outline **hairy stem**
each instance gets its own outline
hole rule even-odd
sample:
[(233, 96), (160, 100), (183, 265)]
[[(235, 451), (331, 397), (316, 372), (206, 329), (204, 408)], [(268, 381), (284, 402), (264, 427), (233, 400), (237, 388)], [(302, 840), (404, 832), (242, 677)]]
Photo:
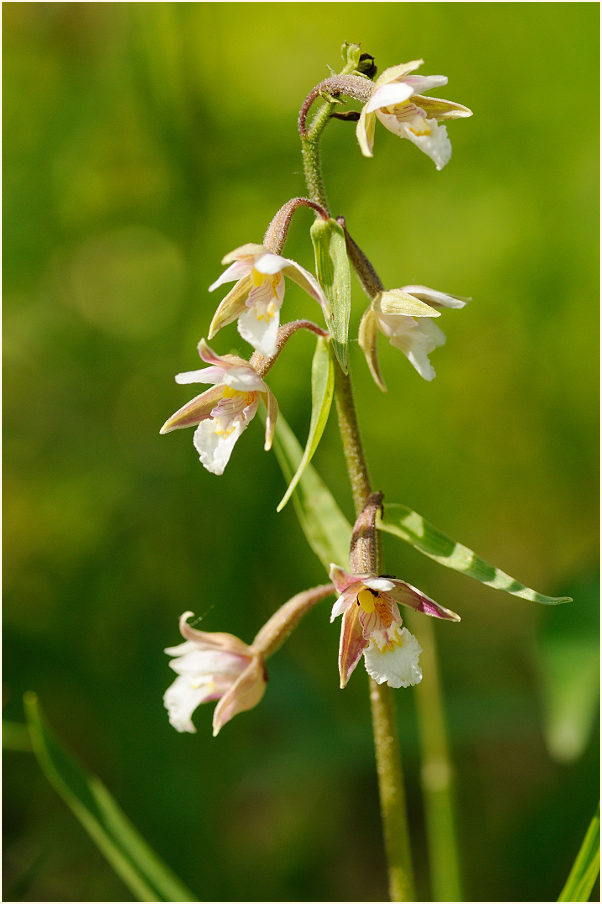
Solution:
[[(400, 751), (394, 710), (393, 691), (388, 685), (380, 685), (370, 678), (370, 696), (382, 822), (388, 868), (389, 892), (392, 901), (414, 901), (413, 878)], [(372, 492), (372, 488), (359, 430), (350, 377), (336, 366), (335, 398), (339, 425), (356, 514), (360, 514)], [(315, 116), (310, 128), (301, 138), (305, 174), (309, 197), (328, 212), (328, 207), (321, 172), (319, 152), (319, 138), (330, 116), (333, 105), (326, 103)], [(372, 554), (375, 574), (379, 573), (381, 567), (378, 541), (374, 540)]]

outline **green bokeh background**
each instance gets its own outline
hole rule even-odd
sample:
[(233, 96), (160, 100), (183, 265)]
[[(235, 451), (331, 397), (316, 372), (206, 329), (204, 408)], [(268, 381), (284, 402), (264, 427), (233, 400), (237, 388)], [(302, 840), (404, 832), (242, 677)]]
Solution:
[[(598, 5), (593, 3), (11, 4), (4, 13), (5, 717), (21, 721), (23, 691), (34, 689), (63, 742), (104, 781), (144, 836), (203, 900), (383, 900), (386, 892), (365, 675), (360, 668), (344, 693), (337, 688), (338, 628), (328, 624), (328, 602), (311, 613), (271, 663), (265, 701), (210, 738), (211, 706), (196, 712), (197, 736), (179, 736), (167, 722), (160, 697), (173, 676), (161, 649), (178, 641), (177, 618), (187, 608), (205, 616), (204, 629), (233, 631), (247, 641), (277, 606), (302, 588), (325, 580), (321, 566), (306, 546), (291, 506), (275, 515), (284, 484), (273, 455), (263, 453), (260, 425), (250, 426), (221, 479), (202, 470), (187, 431), (160, 438), (163, 420), (190, 396), (172, 375), (199, 366), (195, 350), (219, 298), (207, 293), (227, 250), (260, 238), (276, 208), (304, 189), (295, 127), (297, 112), (309, 88), (339, 66), (342, 41), (360, 41), (384, 68), (422, 55), (425, 73), (447, 73), (445, 96), (471, 106), (474, 118), (449, 125), (454, 157), (441, 173), (415, 148), (378, 128), (373, 161), (361, 157), (351, 125), (335, 122), (327, 130), (323, 150), (328, 196), (389, 287), (417, 282), (473, 298), (469, 306), (441, 318), (448, 344), (432, 355), (438, 379), (424, 383), (401, 355), (383, 342), (381, 361), (390, 392), (383, 396), (372, 383), (356, 342), (350, 351), (359, 415), (375, 484), (532, 587), (575, 596), (573, 607), (542, 609), (448, 572), (386, 536), (386, 567), (462, 614), (462, 625), (435, 624), (453, 752), (466, 900), (555, 900), (597, 802), (598, 763), (591, 684), (579, 669), (597, 644)], [(124, 900), (130, 895), (44, 779), (30, 753), (5, 753), (5, 900)], [(413, 691), (396, 693), (420, 900), (430, 900)], [(312, 338), (298, 335), (269, 377), (283, 412), (302, 438), (307, 430)], [(350, 517), (349, 494), (333, 417), (314, 462)], [(287, 253), (311, 269), (310, 213), (301, 211), (291, 229)], [(286, 296), (286, 316), (317, 316), (316, 307), (293, 286)], [(249, 351), (231, 325), (213, 343), (218, 351)], [(354, 336), (365, 300), (354, 284)]]

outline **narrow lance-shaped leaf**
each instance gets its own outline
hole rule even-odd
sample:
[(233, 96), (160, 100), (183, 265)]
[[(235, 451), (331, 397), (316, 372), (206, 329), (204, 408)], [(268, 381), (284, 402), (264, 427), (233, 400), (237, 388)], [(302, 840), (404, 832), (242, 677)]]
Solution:
[(284, 508), (316, 450), (326, 425), (332, 402), (334, 390), (334, 365), (326, 339), (318, 337), (312, 364), (312, 409), (308, 439), (302, 458), (283, 498), (277, 508), (278, 513)]
[(479, 557), (467, 547), (449, 538), (411, 509), (401, 504), (387, 504), (384, 508), (384, 515), (376, 520), (379, 529), (397, 536), (413, 546), (419, 551), (443, 565), (473, 578), (488, 586), (531, 601), (546, 605), (556, 605), (572, 601), (570, 597), (552, 597), (541, 594), (527, 587), (499, 569)]
[(58, 744), (45, 726), (36, 694), (27, 693), (24, 700), (33, 749), (41, 767), (48, 780), (82, 824), (111, 866), (138, 900), (151, 902), (162, 901), (198, 901), (144, 841), (99, 779), (85, 772)]
[(582, 844), (565, 885), (558, 899), (559, 902), (584, 902), (589, 901), (591, 892), (600, 869), (600, 808), (598, 803), (598, 809), (589, 826)]
[(351, 279), (344, 232), (341, 226), (333, 219), (326, 220), (316, 219), (310, 230), (314, 248), (317, 276), (331, 308), (331, 316), (327, 318), (327, 325), (331, 335), (334, 352), (344, 373), (348, 373), (348, 333), (351, 304)]
[[(348, 560), (352, 528), (313, 466), (308, 464), (300, 479), (293, 497), (293, 502), (299, 522), (309, 544), (328, 572), (332, 562), (347, 564)], [(291, 479), (302, 458), (302, 448), (283, 417), (279, 416), (274, 437), (273, 448), (286, 481)]]

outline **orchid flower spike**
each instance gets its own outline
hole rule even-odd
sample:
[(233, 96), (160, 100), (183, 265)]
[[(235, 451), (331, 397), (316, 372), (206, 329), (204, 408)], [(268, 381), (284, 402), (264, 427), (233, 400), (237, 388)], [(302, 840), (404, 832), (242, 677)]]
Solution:
[(202, 632), (191, 627), (187, 621), (194, 613), (186, 611), (180, 618), (179, 628), (185, 643), (165, 649), (165, 653), (175, 658), (168, 664), (177, 673), (177, 677), (164, 694), (164, 704), (167, 709), (170, 723), (179, 732), (197, 732), (190, 716), (200, 704), (215, 700), (219, 701), (213, 715), (213, 735), (217, 735), (221, 728), (238, 713), (251, 709), (260, 701), (265, 691), (267, 678), (262, 657), (256, 650), (231, 634)]
[(434, 349), (443, 345), (446, 340), (445, 335), (432, 319), (440, 316), (440, 308), (463, 308), (469, 299), (445, 293), (424, 286), (413, 285), (377, 294), (364, 314), (359, 329), (359, 343), (364, 353), (375, 382), (385, 392), (386, 387), (380, 371), (377, 348), (378, 330), (389, 339), (390, 344), (402, 351), (419, 374), (426, 380), (432, 380), (436, 373), (429, 360), (428, 356)]
[(340, 567), (333, 564), (330, 569), (330, 576), (339, 594), (331, 612), (331, 622), (339, 615), (343, 615), (339, 652), (339, 668), (341, 689), (345, 687), (362, 654), (367, 672), (379, 685), (385, 682), (390, 686), (396, 688), (418, 684), (423, 679), (418, 657), (422, 651), (417, 639), (402, 624), (398, 603), (402, 604), (428, 615), (457, 622), (461, 617), (438, 604), (412, 585), (388, 576), (377, 577), (364, 574), (348, 574)]
[(432, 159), (438, 171), (450, 161), (452, 150), (445, 125), (439, 127), (438, 122), (472, 116), (472, 111), (463, 105), (442, 99), (423, 96), (421, 92), (446, 85), (448, 80), (446, 76), (417, 76), (409, 74), (422, 65), (423, 60), (416, 60), (387, 69), (376, 79), (371, 97), (362, 109), (356, 129), (356, 133), (363, 156), (372, 157), (376, 118), (390, 131), (402, 138), (407, 138)]
[(198, 425), (193, 438), (201, 462), (207, 470), (216, 475), (222, 474), (229, 460), (236, 441), (256, 414), (260, 396), (265, 403), (267, 414), (266, 420), (265, 447), (266, 451), (271, 448), (278, 408), (274, 395), (249, 362), (234, 355), (219, 356), (209, 348), (205, 341), (201, 340), (198, 347), (200, 358), (211, 366), (200, 370), (178, 374), (175, 379), (179, 383), (211, 383), (215, 385), (186, 404), (168, 419), (159, 432), (163, 434), (176, 429)]
[(269, 357), (275, 355), (280, 313), (285, 291), (284, 275), (288, 276), (321, 305), (325, 313), (329, 313), (329, 305), (315, 277), (294, 261), (273, 253), (265, 245), (247, 244), (224, 256), (222, 263), (230, 265), (210, 287), (210, 292), (227, 282), (237, 281), (235, 285), (220, 303), (210, 325), (209, 340), (224, 326), (237, 319), (239, 334), (264, 356)]

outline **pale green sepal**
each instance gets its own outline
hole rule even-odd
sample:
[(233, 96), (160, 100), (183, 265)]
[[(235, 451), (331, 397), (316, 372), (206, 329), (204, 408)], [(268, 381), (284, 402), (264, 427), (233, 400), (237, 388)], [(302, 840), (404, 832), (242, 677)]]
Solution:
[(358, 341), (361, 348), (364, 353), (370, 370), (374, 380), (379, 388), (386, 393), (387, 388), (381, 373), (379, 364), (377, 343), (378, 341), (378, 325), (377, 316), (371, 305), (365, 312), (360, 323), (358, 335)]
[[(336, 502), (312, 465), (308, 463), (300, 479), (293, 497), (293, 504), (302, 529), (309, 545), (323, 564), (328, 574), (332, 562), (342, 563), (343, 567), (348, 567), (349, 551), (352, 531), (352, 527), (340, 510)], [(280, 415), (276, 428), (273, 445), (274, 452), (286, 480), (290, 481), (302, 458), (302, 450), (300, 445), (284, 418)]]
[(413, 546), (419, 551), (445, 566), (465, 574), (495, 589), (499, 589), (516, 596), (545, 605), (556, 605), (573, 601), (570, 597), (552, 597), (541, 594), (525, 586), (499, 569), (480, 558), (469, 548), (449, 538), (428, 522), (420, 515), (402, 504), (385, 504), (383, 517), (377, 516), (377, 525), (379, 529), (397, 536)]
[(67, 804), (115, 871), (130, 890), (137, 900), (153, 902), (162, 901), (198, 901), (145, 842), (98, 778), (84, 771), (59, 745), (45, 727), (36, 694), (29, 692), (23, 698), (34, 752), (43, 771), (50, 783)]
[(427, 304), (399, 289), (384, 291), (377, 296), (374, 302), (375, 309), (385, 315), (403, 315), (417, 317), (437, 317), (441, 316), (441, 312)]
[(246, 243), (246, 244), (237, 248), (225, 255), (222, 259), (222, 264), (229, 264), (246, 257), (252, 258), (268, 252), (268, 249), (263, 245), (255, 243)]
[(327, 341), (322, 337), (318, 337), (312, 364), (312, 410), (308, 438), (302, 458), (283, 498), (277, 508), (277, 512), (281, 511), (289, 500), (305, 469), (311, 460), (318, 446), (327, 422), (332, 402), (334, 390), (334, 363), (328, 347)]
[(217, 308), (214, 315), (209, 328), (208, 338), (211, 340), (221, 328), (236, 320), (246, 307), (246, 300), (252, 287), (252, 278), (248, 276), (237, 281), (236, 283), (220, 303)]
[(336, 357), (344, 373), (348, 373), (348, 331), (351, 306), (351, 279), (344, 232), (341, 226), (332, 219), (326, 220), (316, 219), (310, 230), (314, 248), (317, 276), (330, 306), (331, 316), (326, 319)]
[(591, 893), (600, 869), (600, 805), (589, 826), (566, 883), (558, 899), (559, 902), (586, 902), (590, 900)]

